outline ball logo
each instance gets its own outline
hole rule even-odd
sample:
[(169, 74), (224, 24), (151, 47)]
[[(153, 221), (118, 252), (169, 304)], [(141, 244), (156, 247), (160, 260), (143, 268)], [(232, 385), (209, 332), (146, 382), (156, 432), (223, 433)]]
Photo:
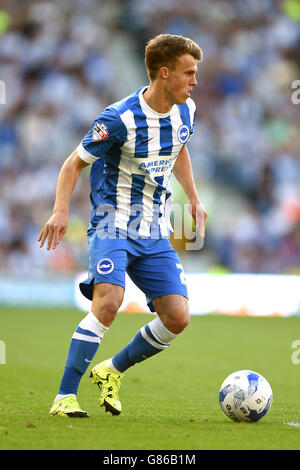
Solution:
[(108, 258), (104, 258), (99, 261), (97, 265), (97, 270), (99, 274), (108, 274), (112, 272), (114, 268), (114, 264), (113, 261)]
[(178, 139), (182, 144), (186, 143), (189, 138), (190, 134), (190, 130), (189, 130), (188, 126), (183, 124), (183, 125), (180, 126), (177, 133)]

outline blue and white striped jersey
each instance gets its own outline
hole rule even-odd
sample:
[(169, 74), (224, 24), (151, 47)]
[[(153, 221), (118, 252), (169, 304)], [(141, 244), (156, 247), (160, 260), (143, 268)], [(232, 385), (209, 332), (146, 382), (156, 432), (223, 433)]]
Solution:
[(195, 102), (189, 97), (184, 105), (173, 105), (170, 112), (162, 115), (150, 108), (142, 96), (148, 87), (143, 87), (124, 99), (107, 107), (95, 120), (92, 127), (77, 148), (78, 155), (85, 161), (92, 164), (90, 176), (92, 210), (90, 227), (117, 236), (128, 236), (134, 238), (158, 238), (167, 237), (173, 231), (169, 219), (172, 196), (170, 188), (170, 178), (175, 161), (184, 144), (188, 142), (194, 131)]

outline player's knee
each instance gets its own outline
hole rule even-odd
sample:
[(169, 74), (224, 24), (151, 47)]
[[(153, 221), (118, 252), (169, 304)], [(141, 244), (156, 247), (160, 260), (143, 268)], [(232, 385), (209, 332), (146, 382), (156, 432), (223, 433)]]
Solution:
[(179, 334), (184, 331), (184, 330), (189, 324), (190, 317), (188, 311), (182, 311), (182, 310), (177, 312), (173, 312), (173, 315), (168, 317), (165, 321), (165, 325), (171, 332), (175, 334)]
[(188, 302), (184, 297), (180, 296), (167, 296), (157, 301), (156, 301), (154, 305), (158, 314), (164, 325), (171, 333), (178, 334), (182, 332), (189, 324), (190, 318)]
[(107, 293), (107, 295), (97, 295), (97, 291), (95, 290), (93, 298), (92, 310), (94, 314), (98, 319), (101, 322), (105, 325), (108, 326), (113, 322), (116, 316), (122, 302), (122, 296), (114, 295), (111, 293)]
[(93, 297), (92, 310), (94, 314), (103, 325), (109, 326), (114, 320), (122, 303), (123, 299), (123, 293), (124, 289), (119, 288), (115, 288), (102, 284), (97, 284), (94, 288)]
[(190, 316), (188, 304), (186, 300), (182, 298), (182, 301), (174, 311), (173, 317), (174, 323), (175, 323), (174, 328), (176, 328), (176, 333), (180, 333), (185, 330), (184, 329), (188, 327), (190, 320)]
[(190, 317), (188, 312), (185, 312), (184, 314), (177, 318), (176, 323), (176, 328), (178, 333), (180, 333), (189, 325)]
[(104, 302), (101, 308), (102, 316), (103, 320), (105, 317), (106, 322), (108, 323), (112, 323), (116, 316), (119, 308), (120, 307), (119, 303), (117, 299), (112, 298), (108, 299), (107, 299), (105, 303)]

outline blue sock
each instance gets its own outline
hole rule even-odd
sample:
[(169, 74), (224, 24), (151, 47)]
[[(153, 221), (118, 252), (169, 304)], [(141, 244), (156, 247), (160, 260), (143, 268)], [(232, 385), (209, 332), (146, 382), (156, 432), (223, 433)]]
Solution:
[(66, 362), (64, 373), (60, 385), (58, 394), (61, 395), (72, 394), (76, 395), (81, 378), (86, 371), (97, 351), (104, 333), (108, 328), (101, 324), (91, 312), (81, 321), (81, 322), (73, 334)]
[(118, 371), (123, 372), (130, 367), (137, 363), (141, 362), (150, 357), (160, 352), (168, 347), (170, 345), (168, 343), (164, 343), (158, 340), (153, 334), (149, 326), (150, 325), (146, 325), (141, 328), (127, 346), (124, 348), (112, 358), (113, 365)]

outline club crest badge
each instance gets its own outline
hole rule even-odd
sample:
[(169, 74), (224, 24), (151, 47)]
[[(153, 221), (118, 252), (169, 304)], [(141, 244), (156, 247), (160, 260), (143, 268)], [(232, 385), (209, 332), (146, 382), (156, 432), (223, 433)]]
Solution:
[(114, 264), (112, 260), (108, 258), (104, 258), (98, 262), (97, 266), (97, 270), (99, 273), (100, 274), (108, 274), (112, 272), (114, 268)]
[(108, 130), (105, 124), (97, 122), (98, 123), (95, 123), (93, 128), (92, 137), (93, 141), (100, 141), (105, 140), (108, 138), (109, 134)]
[(188, 140), (190, 135), (190, 131), (187, 125), (183, 124), (179, 127), (179, 128), (177, 132), (177, 136), (180, 143), (185, 144)]

